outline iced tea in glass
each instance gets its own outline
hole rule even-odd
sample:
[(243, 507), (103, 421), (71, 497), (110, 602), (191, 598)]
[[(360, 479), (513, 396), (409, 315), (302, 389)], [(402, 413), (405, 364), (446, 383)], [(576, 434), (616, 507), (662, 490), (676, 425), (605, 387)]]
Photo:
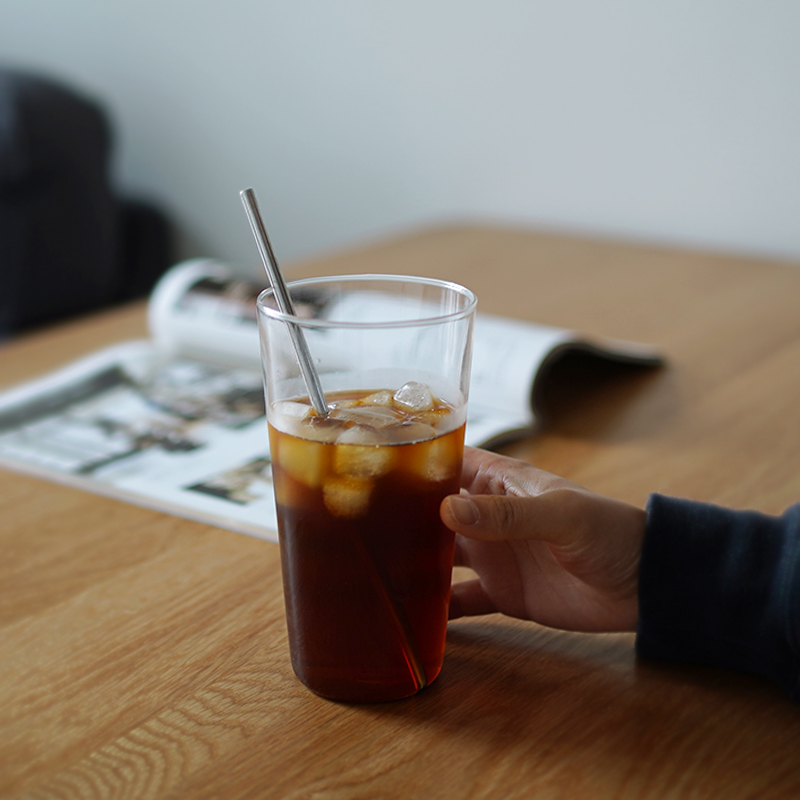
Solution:
[[(299, 299), (317, 296), (313, 314), (299, 322), (271, 308), (269, 291), (259, 299), (271, 455), (278, 516), (283, 581), (292, 665), (299, 679), (316, 693), (336, 700), (362, 702), (390, 700), (410, 696), (431, 683), (439, 673), (443, 660), (453, 553), (453, 535), (439, 520), (439, 506), (444, 496), (459, 490), (475, 297), (466, 289), (444, 282), (389, 276), (354, 276), (289, 284)], [(325, 393), (327, 413), (316, 411), (305, 393), (286, 327), (300, 323)]]

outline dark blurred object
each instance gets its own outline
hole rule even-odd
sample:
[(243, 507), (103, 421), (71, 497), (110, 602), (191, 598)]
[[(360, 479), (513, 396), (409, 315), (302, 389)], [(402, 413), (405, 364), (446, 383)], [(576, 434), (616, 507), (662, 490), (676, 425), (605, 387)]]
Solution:
[(110, 184), (109, 167), (114, 135), (105, 111), (98, 103), (51, 79), (22, 71), (0, 68), (0, 336), (51, 321), (146, 295), (159, 277), (173, 262), (173, 236), (170, 223), (161, 211), (147, 203), (117, 197)]

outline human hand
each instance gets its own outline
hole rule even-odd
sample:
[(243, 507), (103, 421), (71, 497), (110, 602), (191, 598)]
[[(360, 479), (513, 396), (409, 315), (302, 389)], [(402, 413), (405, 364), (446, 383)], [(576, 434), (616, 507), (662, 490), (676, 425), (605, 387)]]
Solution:
[(470, 567), (479, 577), (452, 585), (450, 618), (499, 612), (560, 629), (597, 632), (635, 630), (638, 614), (638, 576), (646, 514), (644, 510), (594, 493), (564, 479), (514, 459), (472, 448), (466, 448), (462, 476), (462, 494), (446, 497), (441, 506), (441, 518), (457, 534), (455, 565)]

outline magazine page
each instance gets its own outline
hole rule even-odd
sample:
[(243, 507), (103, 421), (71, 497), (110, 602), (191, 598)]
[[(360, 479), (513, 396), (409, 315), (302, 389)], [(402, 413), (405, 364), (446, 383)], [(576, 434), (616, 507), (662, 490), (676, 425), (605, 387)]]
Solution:
[(177, 264), (161, 278), (154, 290), (148, 304), (148, 326), (157, 348), (166, 355), (177, 355), (225, 364), (247, 365), (260, 370), (260, 356), (257, 330), (256, 299), (267, 284), (237, 276), (227, 265), (209, 259), (195, 259)]
[(133, 342), (105, 349), (43, 379), (15, 389), (0, 397), (0, 464), (98, 492), (275, 541), (276, 523), (260, 370), (226, 368), (182, 358), (165, 358), (148, 342)]
[(472, 435), (485, 447), (497, 447), (545, 424), (552, 410), (547, 396), (556, 387), (566, 373), (557, 368), (572, 359), (574, 364), (582, 357), (595, 363), (590, 371), (584, 360), (581, 377), (601, 367), (608, 370), (611, 364), (623, 364), (643, 368), (653, 368), (663, 365), (663, 356), (650, 346), (625, 341), (587, 337), (574, 331), (479, 314), (476, 320), (473, 372), (470, 390), (471, 413), (477, 420), (473, 422)]
[(497, 446), (501, 442), (532, 431), (538, 422), (532, 406), (532, 390), (539, 366), (552, 349), (570, 340), (570, 333), (564, 330), (487, 315), (478, 314), (475, 323), (467, 431), (467, 443), (485, 446)]

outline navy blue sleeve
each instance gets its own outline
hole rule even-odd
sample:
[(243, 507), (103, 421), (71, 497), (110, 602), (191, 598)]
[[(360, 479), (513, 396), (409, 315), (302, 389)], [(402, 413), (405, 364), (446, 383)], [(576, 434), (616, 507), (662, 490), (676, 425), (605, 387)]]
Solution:
[(637, 652), (643, 656), (737, 669), (756, 673), (778, 684), (795, 700), (800, 702), (800, 504), (791, 507), (779, 518), (752, 511), (741, 511), (653, 494), (647, 503), (648, 518), (641, 563), (639, 593), (639, 620), (636, 642)]

